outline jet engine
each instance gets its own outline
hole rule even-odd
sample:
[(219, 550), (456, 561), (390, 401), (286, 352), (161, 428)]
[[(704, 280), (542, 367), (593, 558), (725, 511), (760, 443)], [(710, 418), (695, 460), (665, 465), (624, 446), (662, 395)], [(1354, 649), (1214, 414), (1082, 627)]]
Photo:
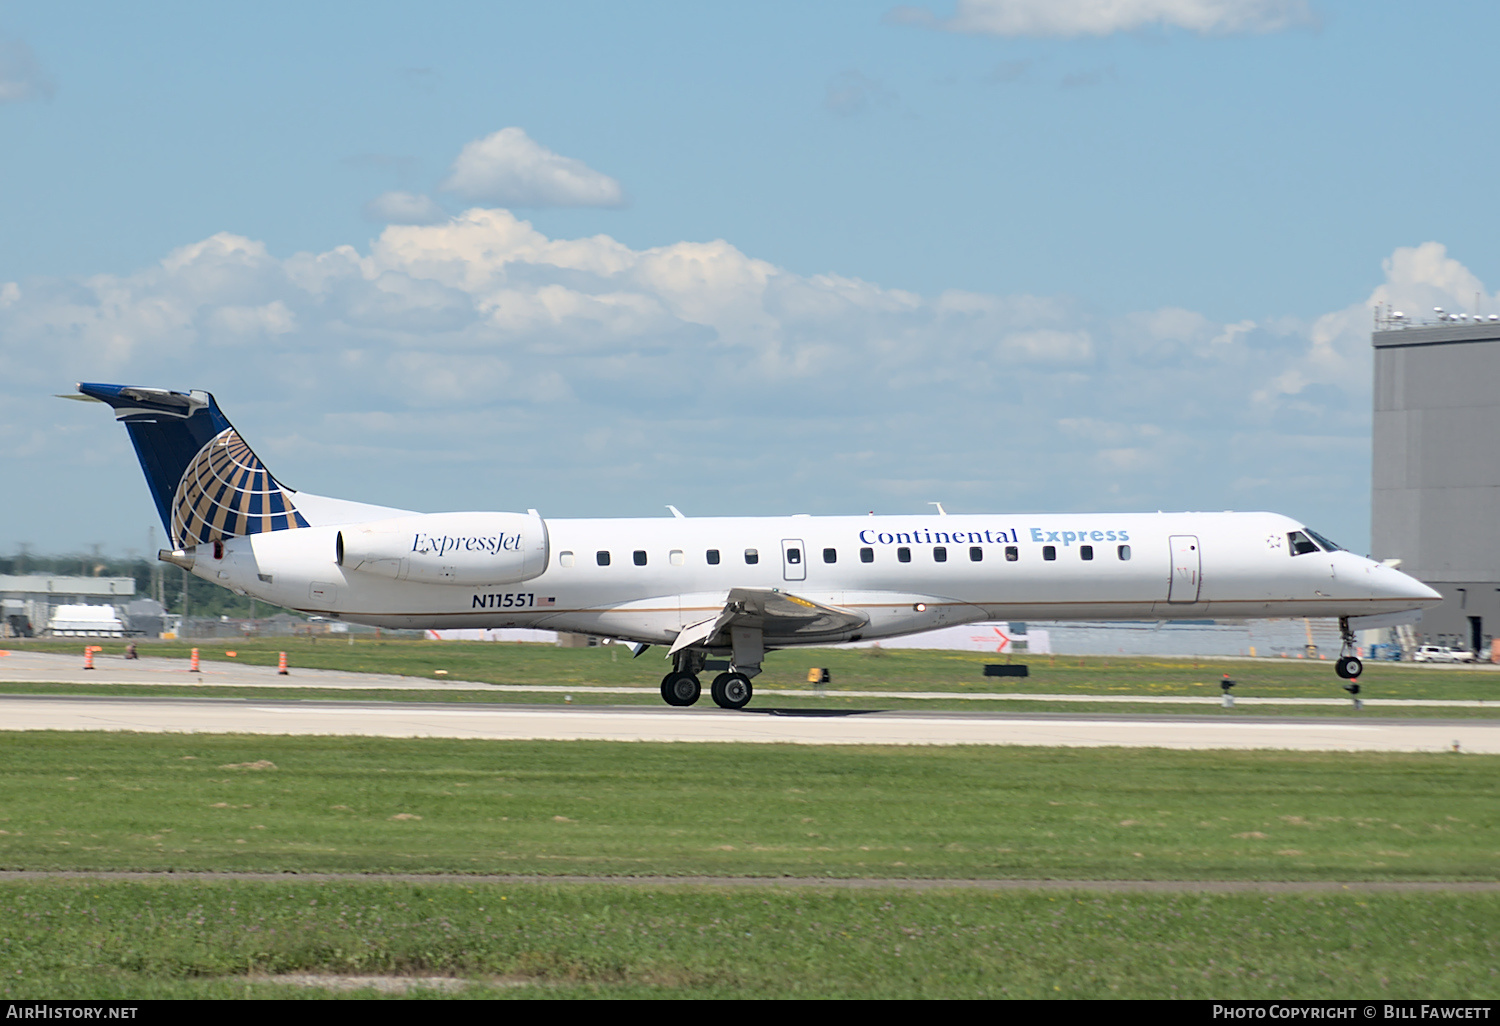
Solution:
[(512, 584), (536, 577), (546, 569), (549, 553), (546, 523), (535, 510), (525, 514), (473, 512), (416, 515), (343, 527), (336, 535), (336, 563), (346, 570), (382, 575), (396, 580), (458, 585)]

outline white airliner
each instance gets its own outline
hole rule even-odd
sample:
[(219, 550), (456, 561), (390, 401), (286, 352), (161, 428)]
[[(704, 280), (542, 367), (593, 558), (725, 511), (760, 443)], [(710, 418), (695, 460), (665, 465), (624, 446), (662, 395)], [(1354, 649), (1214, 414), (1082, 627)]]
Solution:
[(1345, 679), (1359, 675), (1353, 630), (1412, 621), (1441, 595), (1398, 570), (1345, 551), (1289, 517), (1268, 513), (1023, 514), (879, 516), (688, 518), (680, 514), (646, 519), (544, 519), (537, 511), (417, 513), (316, 496), (280, 485), (235, 431), (208, 392), (80, 383), (81, 395), (108, 403), (126, 424), (173, 546), (158, 557), (241, 594), (324, 617), (389, 628), (526, 627), (592, 634), (631, 642), (637, 655), (652, 644), (667, 647), (673, 667), (660, 684), (663, 699), (675, 707), (696, 703), (707, 658), (728, 656), (730, 669), (712, 680), (711, 695), (721, 708), (743, 708), (767, 650), (896, 637), (950, 625), (993, 620), (1339, 617), (1345, 646), (1335, 669)]

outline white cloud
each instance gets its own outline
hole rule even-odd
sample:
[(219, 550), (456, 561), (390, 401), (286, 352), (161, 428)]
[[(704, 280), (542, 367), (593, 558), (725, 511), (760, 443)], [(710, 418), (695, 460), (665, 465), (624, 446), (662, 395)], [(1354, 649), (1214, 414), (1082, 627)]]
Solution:
[[(1375, 307), (1383, 306), (1404, 312), (1409, 318), (1432, 319), (1434, 306), (1452, 312), (1500, 312), (1500, 294), (1490, 294), (1480, 280), (1460, 262), (1448, 256), (1444, 245), (1428, 241), (1414, 247), (1399, 247), (1382, 264), (1386, 280), (1374, 289), (1367, 300), (1321, 316), (1299, 331), (1311, 343), (1295, 364), (1274, 376), (1267, 387), (1256, 391), (1257, 400), (1266, 401), (1276, 396), (1297, 396), (1313, 384), (1344, 388), (1351, 381), (1367, 381), (1371, 371), (1370, 335)], [(1483, 310), (1475, 310), (1476, 299)]]
[[(1365, 518), (1339, 496), (1362, 493), (1367, 463), (1349, 457), (1369, 445), (1370, 304), (1389, 301), (1452, 307), (1482, 285), (1436, 243), (1395, 251), (1370, 299), (1305, 323), (1272, 316), (1226, 324), (1179, 306), (1102, 317), (1069, 298), (948, 291), (932, 297), (835, 274), (799, 275), (717, 240), (634, 249), (611, 237), (551, 238), (506, 210), (473, 209), (434, 225), (389, 225), (365, 251), (349, 246), (279, 257), (256, 240), (221, 232), (130, 274), (0, 284), (0, 437), (23, 437), (39, 417), (30, 400), (87, 379), (213, 390), (252, 440), (269, 429), (280, 473), (296, 486), (412, 508), (544, 508), (555, 514), (648, 513), (666, 501), (700, 513), (913, 507), (937, 497), (954, 509), (1279, 507), (1357, 539)], [(62, 431), (35, 456), (39, 475), (72, 467), (77, 438)], [(1304, 472), (1267, 475), (1267, 454)], [(106, 488), (127, 488), (135, 469), (127, 462)]]
[(441, 188), (470, 200), (494, 203), (507, 207), (617, 207), (625, 204), (624, 192), (616, 180), (592, 169), (577, 159), (562, 156), (533, 141), (522, 128), (508, 127), (464, 146)]
[(437, 223), (448, 218), (446, 212), (429, 196), (402, 191), (388, 191), (365, 204), (361, 212), (366, 219), (378, 223), (410, 225), (425, 225)]
[(41, 67), (30, 47), (22, 41), (0, 41), (0, 103), (22, 101), (32, 99), (51, 99), (55, 92), (55, 88), (49, 77)]
[(296, 318), (280, 299), (260, 306), (244, 306), (228, 305), (216, 308), (208, 312), (208, 322), (217, 330), (212, 334), (231, 338), (238, 336), (253, 338), (268, 335), (281, 335), (293, 331), (296, 325)]
[(1031, 362), (1062, 364), (1085, 363), (1094, 356), (1092, 339), (1088, 330), (1062, 331), (1050, 329), (1027, 331), (1004, 336), (999, 343), (999, 352), (1008, 357), (1018, 357)]
[(1236, 343), (1238, 337), (1254, 330), (1257, 326), (1256, 322), (1247, 319), (1231, 324), (1223, 325), (1220, 333), (1211, 340), (1211, 345), (1233, 347)]
[(953, 17), (941, 20), (924, 8), (901, 7), (891, 11), (891, 19), (901, 23), (930, 25), (950, 31), (1006, 37), (1064, 37), (1101, 36), (1156, 27), (1172, 27), (1206, 35), (1274, 32), (1314, 21), (1306, 0), (958, 0)]
[(1485, 289), (1477, 277), (1460, 263), (1448, 256), (1444, 246), (1436, 242), (1427, 242), (1415, 247), (1400, 247), (1382, 264), (1387, 280), (1371, 294), (1370, 305), (1387, 304), (1410, 315), (1426, 317), (1439, 305), (1449, 311), (1482, 312), (1472, 309), (1476, 294), (1485, 299)]

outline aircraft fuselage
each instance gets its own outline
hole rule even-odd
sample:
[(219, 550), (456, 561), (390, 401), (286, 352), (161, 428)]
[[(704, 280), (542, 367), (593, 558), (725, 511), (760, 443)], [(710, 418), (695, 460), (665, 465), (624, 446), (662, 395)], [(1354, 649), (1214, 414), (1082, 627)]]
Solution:
[[(777, 642), (767, 647), (878, 639), (984, 620), (1101, 620), (1366, 616), (1412, 609), (1432, 600), (1426, 587), (1391, 568), (1343, 550), (1293, 552), (1292, 533), (1305, 530), (1291, 518), (1269, 513), (1118, 514), (588, 519), (540, 519), (540, 539), (528, 537), (533, 572), (512, 569), (485, 580), (484, 560), (509, 543), (503, 529), (481, 539), (464, 521), (458, 534), (444, 526), (483, 514), (432, 514), (408, 518), (404, 533), (393, 532), (386, 564), (376, 571), (340, 564), (340, 527), (315, 527), (227, 538), (214, 553), (198, 545), (191, 572), (240, 592), (307, 613), (387, 628), (527, 627), (603, 635), (645, 643), (670, 644), (683, 629), (719, 612), (732, 588), (769, 589), (866, 615), (867, 624)], [(427, 578), (398, 566), (406, 548), (437, 562)], [(434, 583), (445, 568), (461, 583)]]

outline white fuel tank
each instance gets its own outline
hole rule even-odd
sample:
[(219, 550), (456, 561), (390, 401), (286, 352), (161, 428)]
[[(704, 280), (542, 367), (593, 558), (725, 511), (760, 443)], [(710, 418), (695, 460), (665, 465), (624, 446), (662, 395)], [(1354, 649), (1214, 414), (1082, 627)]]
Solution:
[(458, 585), (505, 584), (521, 582), (540, 575), (548, 564), (549, 548), (545, 522), (534, 510), (527, 513), (464, 512), (416, 515), (341, 527), (336, 536), (336, 563), (347, 570), (375, 574), (399, 580)]

